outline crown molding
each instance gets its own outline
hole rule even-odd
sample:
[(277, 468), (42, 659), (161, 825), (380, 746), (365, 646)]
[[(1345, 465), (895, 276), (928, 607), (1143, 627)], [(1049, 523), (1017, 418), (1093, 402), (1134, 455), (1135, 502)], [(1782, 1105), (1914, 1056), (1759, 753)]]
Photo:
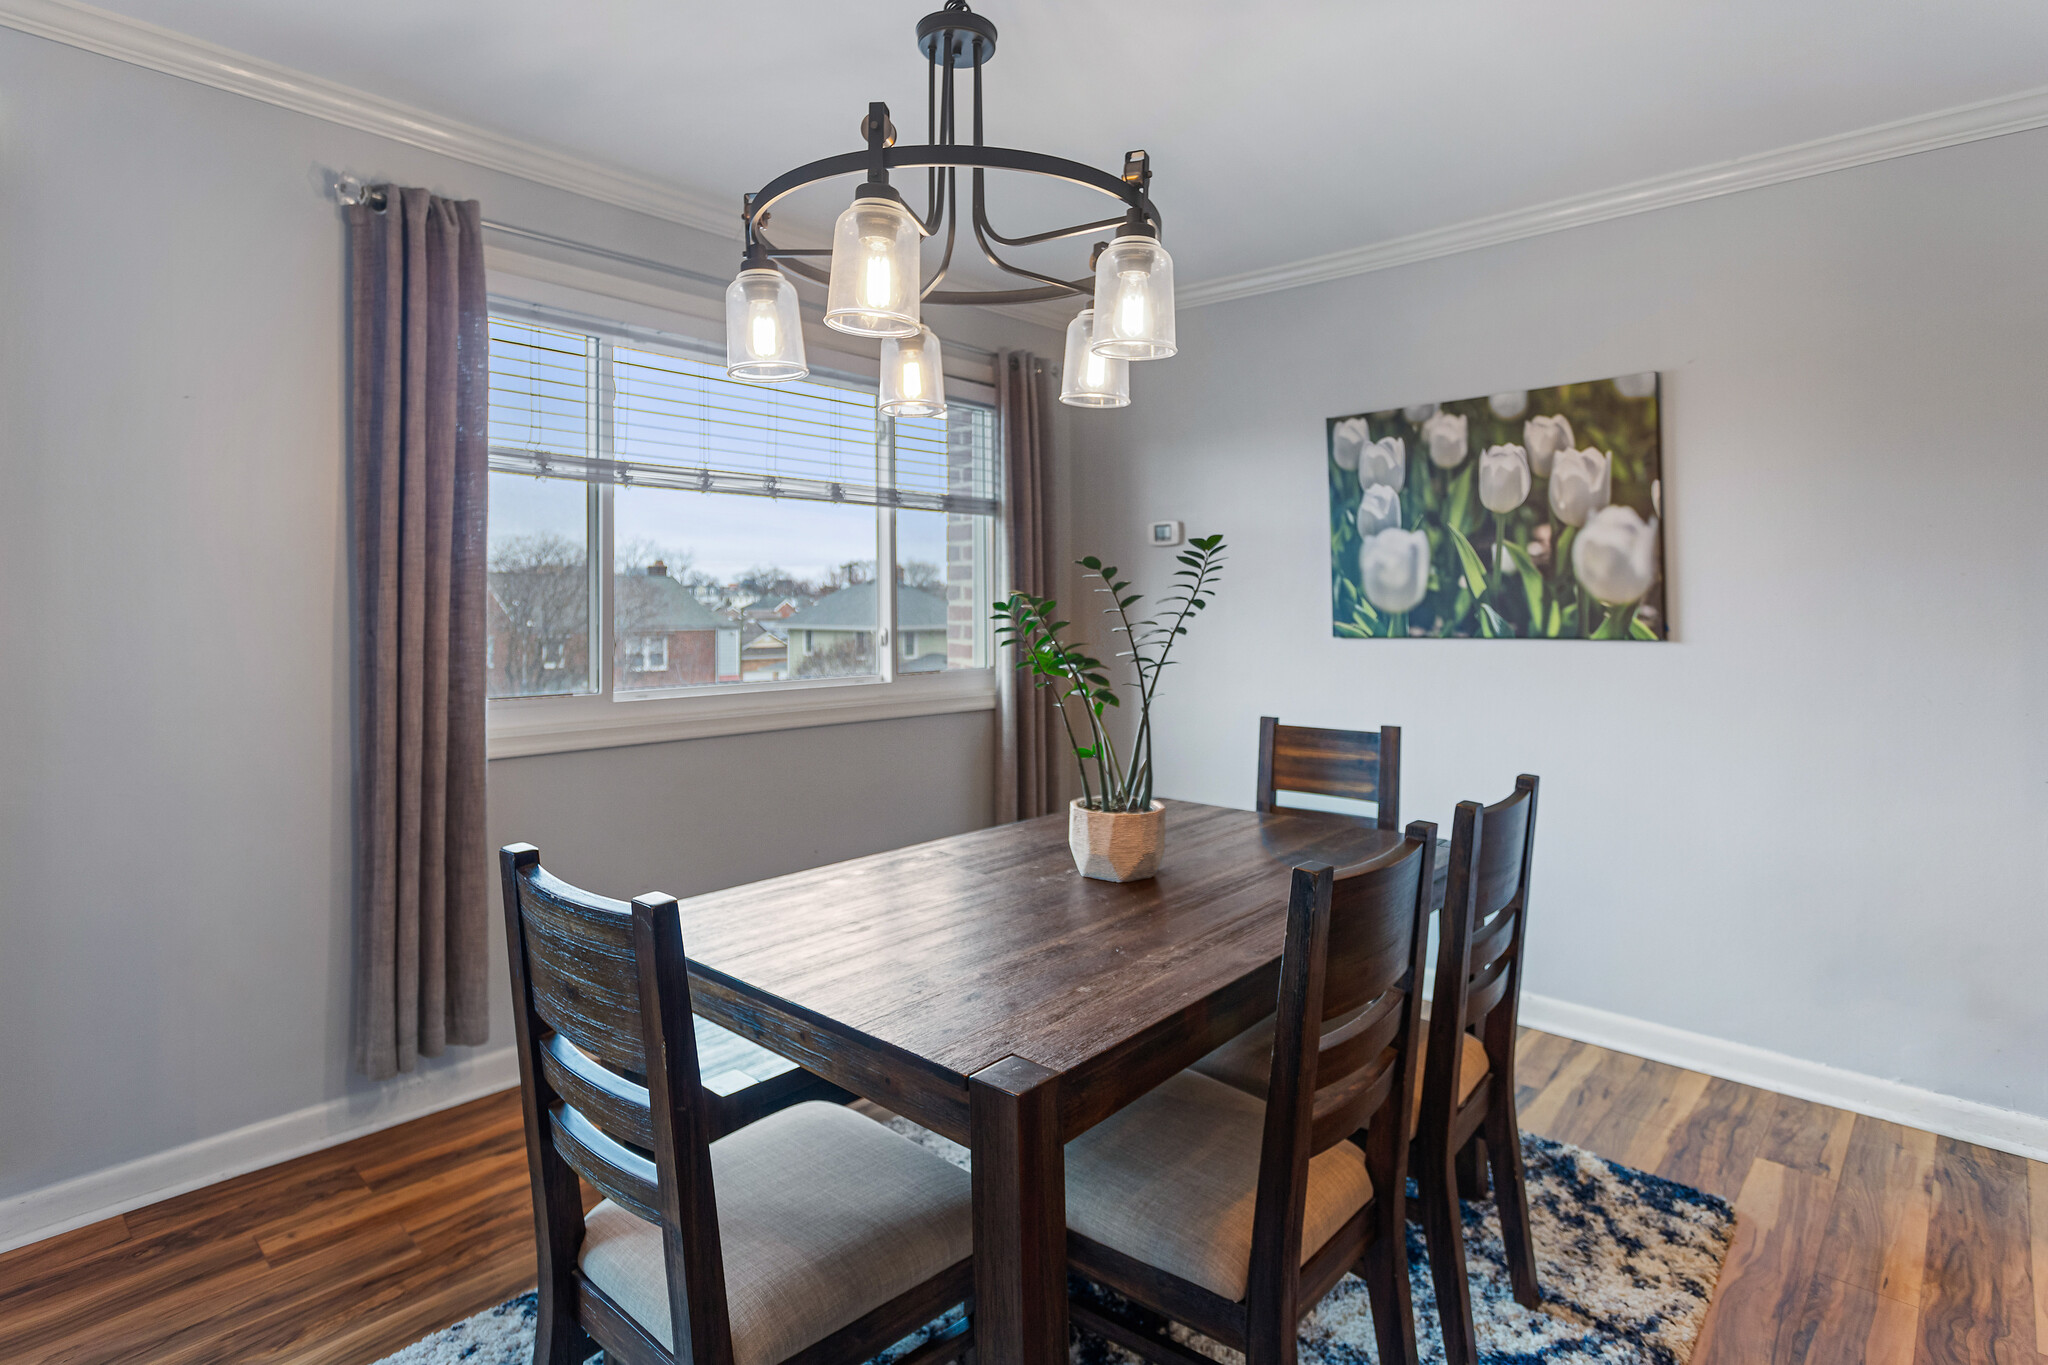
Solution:
[[(516, 139), (72, 0), (0, 0), (0, 25), (462, 160), (730, 239), (738, 239), (737, 213), (712, 197), (578, 155)], [(1400, 237), (1252, 272), (1185, 285), (1176, 292), (1180, 307), (1196, 307), (1348, 277), (1939, 148), (2048, 126), (2048, 86)], [(1064, 327), (1067, 308), (1056, 304), (1006, 310), (1042, 326)]]
[(589, 158), (523, 141), (243, 54), (148, 23), (67, 0), (0, 0), (0, 25), (376, 135), (730, 239), (739, 237), (737, 202), (728, 203)]
[(1176, 292), (1179, 306), (1196, 307), (1333, 280), (1936, 149), (2048, 126), (2048, 86), (1574, 197), (1565, 198), (1253, 272), (1183, 286)]

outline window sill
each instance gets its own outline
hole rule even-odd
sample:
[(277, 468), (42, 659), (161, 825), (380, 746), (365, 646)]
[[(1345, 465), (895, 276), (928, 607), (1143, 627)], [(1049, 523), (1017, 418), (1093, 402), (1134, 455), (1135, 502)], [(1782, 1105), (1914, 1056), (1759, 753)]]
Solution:
[(954, 672), (881, 681), (746, 685), (704, 690), (687, 695), (668, 694), (612, 700), (596, 697), (549, 697), (494, 700), (487, 707), (487, 756), (490, 760), (778, 730), (995, 709), (998, 687), (993, 669), (965, 669)]

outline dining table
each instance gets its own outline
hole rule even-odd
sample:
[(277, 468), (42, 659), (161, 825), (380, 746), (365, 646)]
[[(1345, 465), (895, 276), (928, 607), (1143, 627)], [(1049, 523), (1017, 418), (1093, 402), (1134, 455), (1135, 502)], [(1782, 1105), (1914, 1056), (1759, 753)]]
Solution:
[(1066, 1360), (1068, 1333), (1063, 1145), (1274, 1010), (1291, 867), (1307, 864), (1356, 865), (1396, 845), (1403, 835), (1352, 815), (1289, 809), (1263, 813), (1180, 801), (1165, 802), (1165, 853), (1155, 878), (1120, 884), (1080, 877), (1069, 851), (1065, 813), (955, 835), (692, 897), (679, 905), (695, 1012), (855, 1094), (966, 1146), (971, 1150), (976, 1352), (982, 1365), (1055, 1365)]

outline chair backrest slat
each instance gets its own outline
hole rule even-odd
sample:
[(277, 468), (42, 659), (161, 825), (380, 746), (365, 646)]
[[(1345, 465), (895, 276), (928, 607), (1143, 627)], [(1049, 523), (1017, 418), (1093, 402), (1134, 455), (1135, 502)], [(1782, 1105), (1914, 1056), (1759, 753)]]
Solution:
[(558, 1033), (551, 1033), (541, 1044), (541, 1066), (548, 1083), (569, 1106), (591, 1117), (601, 1130), (643, 1151), (653, 1151), (655, 1143), (647, 1089), (593, 1060)]
[(1408, 947), (1414, 927), (1407, 921), (1433, 870), (1424, 866), (1434, 859), (1434, 848), (1428, 860), (1408, 854), (1380, 867), (1378, 861), (1337, 873), (1333, 883), (1328, 948), (1328, 967), (1321, 1009), (1323, 1022), (1339, 1018), (1376, 999), (1405, 980)]
[(1475, 928), (1468, 951), (1475, 970), (1496, 960), (1511, 949), (1518, 916), (1512, 909), (1498, 912), (1489, 920)]
[(1275, 717), (1262, 717), (1261, 722), (1256, 810), (1278, 810), (1277, 793), (1287, 791), (1377, 803), (1377, 825), (1387, 829), (1399, 828), (1400, 728), (1387, 726), (1378, 731), (1355, 731), (1281, 725)]
[(1317, 1071), (1318, 1078), (1348, 1075), (1377, 1060), (1397, 1039), (1404, 1015), (1406, 992), (1398, 987), (1390, 987), (1356, 1017), (1324, 1033), (1318, 1046)]
[(612, 1139), (576, 1109), (565, 1104), (556, 1107), (551, 1115), (554, 1147), (575, 1171), (614, 1201), (629, 1208), (644, 1219), (658, 1224), (662, 1221), (658, 1163)]
[(597, 897), (575, 900), (575, 890), (537, 870), (519, 881), (518, 894), (534, 1008), (549, 1025), (586, 1053), (618, 1068), (641, 1075), (646, 1068), (629, 906)]
[(1475, 925), (1499, 913), (1513, 902), (1520, 888), (1523, 870), (1523, 856), (1533, 804), (1519, 792), (1487, 809), (1478, 865), (1475, 874), (1476, 890), (1474, 902)]
[(1386, 1103), (1396, 1079), (1397, 1069), (1390, 1057), (1386, 1065), (1359, 1070), (1341, 1085), (1317, 1089), (1309, 1146), (1312, 1154), (1320, 1153), (1353, 1136), (1366, 1127)]
[(1512, 956), (1504, 954), (1485, 967), (1470, 981), (1465, 1009), (1465, 1021), (1468, 1027), (1481, 1024), (1503, 997), (1511, 980)]

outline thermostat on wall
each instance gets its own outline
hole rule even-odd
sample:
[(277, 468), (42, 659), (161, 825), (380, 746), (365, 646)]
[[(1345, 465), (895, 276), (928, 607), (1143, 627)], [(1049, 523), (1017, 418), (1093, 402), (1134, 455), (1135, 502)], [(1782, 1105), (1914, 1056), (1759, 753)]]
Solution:
[(1155, 522), (1151, 524), (1151, 545), (1162, 547), (1170, 547), (1182, 544), (1184, 539), (1183, 523), (1177, 520)]

